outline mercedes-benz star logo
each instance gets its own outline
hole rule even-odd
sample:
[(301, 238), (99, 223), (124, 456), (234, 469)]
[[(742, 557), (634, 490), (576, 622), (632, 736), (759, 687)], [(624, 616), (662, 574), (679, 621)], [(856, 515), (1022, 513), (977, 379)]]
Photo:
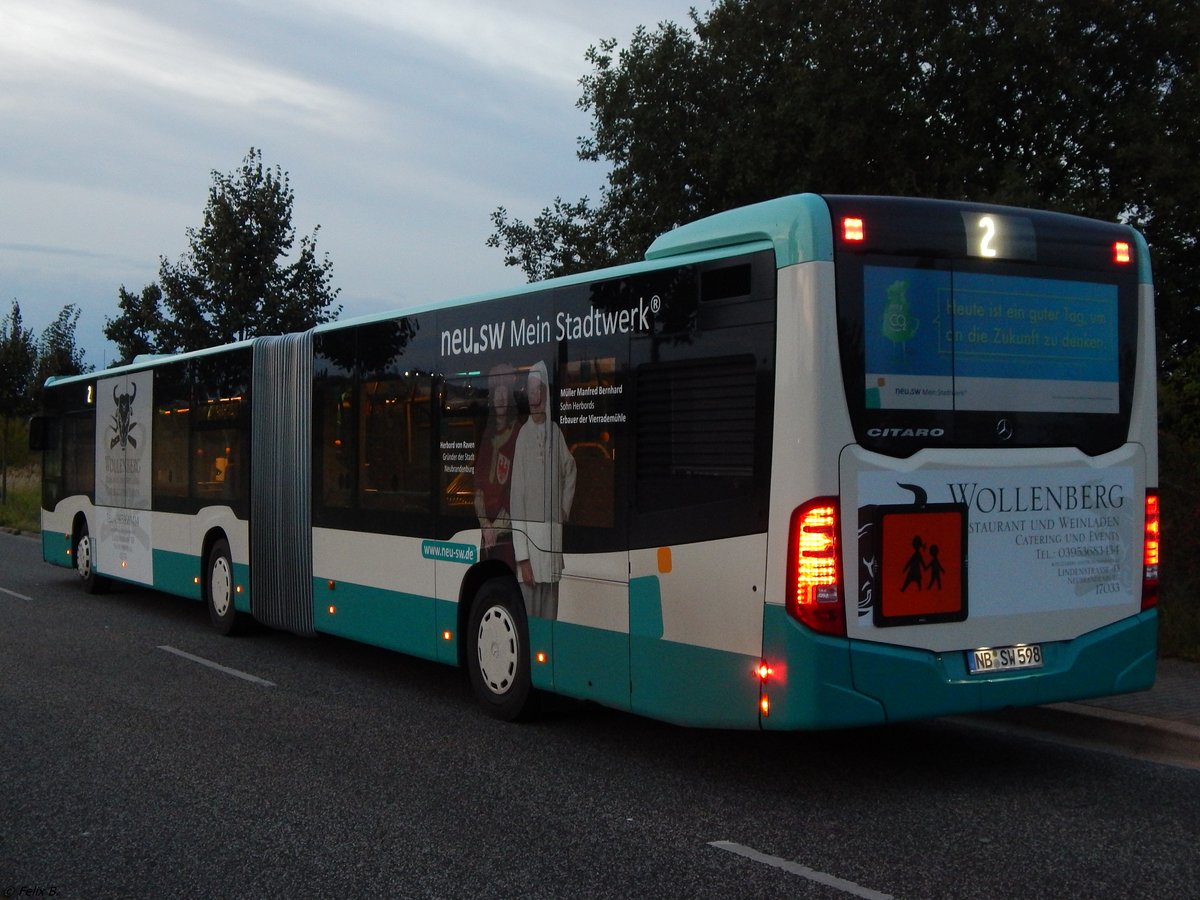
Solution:
[(1013, 435), (1013, 429), (1007, 418), (1001, 418), (996, 422), (995, 430), (997, 435), (1000, 440), (1006, 441), (1011, 439)]

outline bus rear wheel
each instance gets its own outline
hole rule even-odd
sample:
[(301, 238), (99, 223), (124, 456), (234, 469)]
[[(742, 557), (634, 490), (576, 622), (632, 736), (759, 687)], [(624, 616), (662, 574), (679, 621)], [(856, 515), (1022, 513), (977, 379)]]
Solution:
[(109, 580), (98, 574), (96, 569), (95, 546), (94, 542), (90, 535), (87, 522), (82, 521), (73, 548), (75, 567), (84, 591), (90, 594), (98, 594), (106, 592), (109, 586)]
[(236, 610), (234, 603), (235, 587), (231, 554), (228, 542), (222, 537), (215, 542), (208, 553), (205, 569), (204, 589), (205, 599), (212, 625), (220, 634), (231, 635), (240, 628), (242, 615)]
[(534, 710), (534, 692), (531, 687), (528, 630), (524, 602), (516, 585), (510, 579), (496, 578), (484, 583), (474, 598), (469, 619), (466, 664), (473, 691), (480, 704), (490, 716), (507, 721), (515, 721), (531, 715)]

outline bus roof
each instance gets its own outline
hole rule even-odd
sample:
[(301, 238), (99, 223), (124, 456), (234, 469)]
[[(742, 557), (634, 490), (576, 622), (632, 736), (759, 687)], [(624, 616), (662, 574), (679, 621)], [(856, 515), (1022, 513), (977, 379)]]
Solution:
[[(647, 250), (644, 261), (453, 299), (424, 303), (317, 325), (311, 331), (320, 333), (504, 297), (514, 297), (560, 287), (620, 278), (673, 266), (707, 262), (733, 255), (773, 249), (777, 269), (801, 263), (833, 260), (834, 240), (829, 207), (824, 197), (810, 192), (782, 197), (722, 212), (680, 226), (658, 237)], [(137, 356), (130, 364), (80, 376), (50, 377), (46, 386), (150, 367), (164, 361), (191, 358), (252, 345), (254, 338), (236, 343), (179, 354)], [(1127, 228), (1137, 246), (1140, 283), (1151, 284), (1148, 247), (1142, 235), (1133, 228)], [(969, 207), (977, 209), (991, 205), (929, 199), (903, 198), (907, 202)], [(864, 198), (880, 200), (899, 198)]]
[(646, 253), (647, 261), (671, 258), (682, 254), (765, 241), (770, 242), (775, 251), (777, 268), (810, 261), (833, 261), (833, 236), (828, 206), (819, 195), (807, 193), (779, 198), (713, 215), (678, 227), (656, 239)]
[(255, 339), (248, 339), (231, 343), (197, 350), (171, 354), (139, 354), (129, 363), (83, 374), (67, 376), (50, 376), (46, 381), (44, 386), (60, 385), (76, 381), (84, 381), (153, 367), (164, 362), (198, 358), (225, 352), (236, 349), (252, 347)]

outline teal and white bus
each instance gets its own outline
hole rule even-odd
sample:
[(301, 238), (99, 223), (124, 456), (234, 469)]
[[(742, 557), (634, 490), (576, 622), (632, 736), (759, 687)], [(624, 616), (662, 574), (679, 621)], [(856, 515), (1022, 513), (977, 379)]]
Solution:
[(1145, 690), (1155, 679), (1159, 529), (1153, 296), (1146, 243), (1132, 228), (1059, 214), (969, 203), (897, 198), (797, 195), (719, 214), (661, 235), (643, 262), (482, 295), (50, 381), (35, 433), (44, 452), (43, 547), (46, 561), (75, 568), (88, 591), (122, 580), (205, 602), (216, 628), (228, 633), (247, 618), (300, 634), (333, 634), (464, 668), (484, 709), (506, 720), (526, 715), (540, 693), (556, 693), (686, 725), (729, 728), (804, 729), (866, 725)]

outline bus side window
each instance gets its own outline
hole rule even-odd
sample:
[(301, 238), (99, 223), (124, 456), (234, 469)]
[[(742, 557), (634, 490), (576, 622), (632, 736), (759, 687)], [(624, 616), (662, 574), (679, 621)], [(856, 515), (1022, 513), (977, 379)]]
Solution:
[(62, 458), (63, 495), (84, 494), (93, 496), (96, 488), (95, 448), (96, 440), (96, 419), (94, 409), (80, 412), (68, 413), (63, 422), (65, 452)]
[(39, 415), (30, 420), (30, 449), (42, 453), (43, 476), (42, 485), (43, 489), (42, 504), (43, 508), (53, 510), (63, 495), (62, 472), (62, 444), (61, 440), (62, 420), (59, 416)]
[(642, 365), (637, 368), (636, 432), (634, 468), (635, 515), (630, 525), (633, 546), (694, 542), (753, 533), (765, 528), (765, 489), (770, 465), (761, 448), (769, 440), (770, 426), (764, 417), (761, 377), (753, 353)]
[(154, 412), (152, 449), (153, 465), (152, 491), (156, 503), (166, 498), (188, 498), (188, 470), (190, 430), (191, 391), (185, 364), (177, 362), (164, 365), (156, 369), (154, 375)]
[(756, 387), (755, 358), (749, 354), (721, 359), (699, 359), (673, 364), (651, 364), (640, 367), (637, 418), (637, 481), (639, 509), (657, 510), (695, 505), (698, 497), (709, 501), (735, 498), (749, 491), (754, 473), (754, 442)]
[(384, 373), (362, 381), (359, 394), (361, 454), (358, 477), (359, 507), (413, 513), (429, 513), (431, 504), (431, 475), (428, 448), (432, 440), (432, 404), (431, 377), (422, 373)]
[(250, 375), (250, 356), (248, 351), (210, 359), (196, 360), (193, 364), (194, 390), (191, 417), (191, 497), (203, 503), (230, 501), (235, 507), (249, 501), (248, 478), (244, 477), (244, 458), (249, 430), (247, 403)]

